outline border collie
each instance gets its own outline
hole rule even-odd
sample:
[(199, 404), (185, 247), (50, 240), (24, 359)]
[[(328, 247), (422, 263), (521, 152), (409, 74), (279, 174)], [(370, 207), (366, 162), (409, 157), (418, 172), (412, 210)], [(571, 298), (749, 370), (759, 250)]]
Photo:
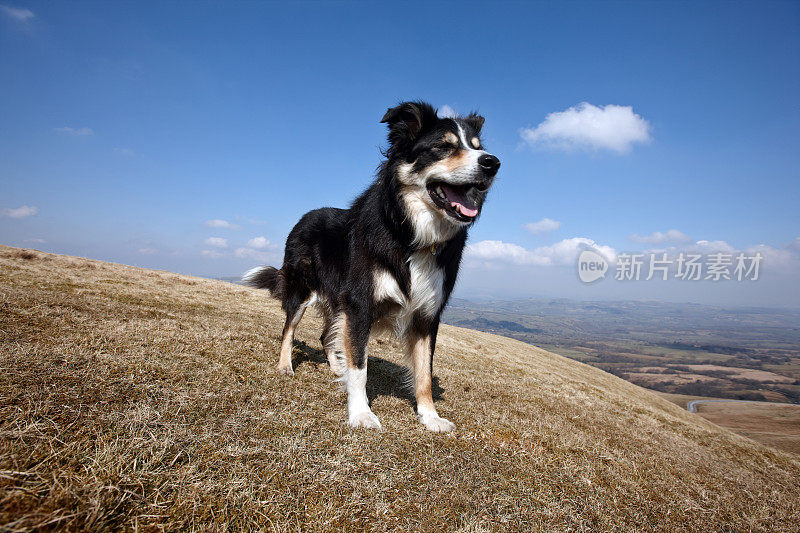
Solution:
[(349, 424), (353, 427), (382, 428), (378, 419), (370, 408), (366, 392), (368, 338), (373, 330), (392, 329), (405, 346), (407, 364), (412, 368), (418, 418), (430, 431), (449, 432), (456, 426), (438, 415), (432, 396), (432, 361), (441, 314), (454, 287), (469, 227), (477, 220), (501, 162), (483, 149), (480, 133), (485, 119), (474, 113), (467, 116), (440, 118), (432, 106), (423, 102), (406, 102), (388, 110), (380, 122), (388, 124), (388, 146), (374, 182), (347, 209), (323, 208), (306, 213), (288, 234), (282, 268), (258, 267), (245, 274), (244, 281), (251, 286), (268, 289), (273, 297), (281, 300), (286, 316), (277, 370), (290, 377), (293, 373), (291, 357), (294, 331), (308, 305), (317, 304), (325, 321), (321, 341), (330, 366), (346, 385)]

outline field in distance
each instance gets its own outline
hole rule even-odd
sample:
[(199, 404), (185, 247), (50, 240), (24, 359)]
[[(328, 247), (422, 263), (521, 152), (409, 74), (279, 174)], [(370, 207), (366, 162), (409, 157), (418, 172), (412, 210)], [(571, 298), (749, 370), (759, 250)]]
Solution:
[(659, 393), (658, 394), (677, 405), (685, 408), (690, 401), (695, 400), (701, 401), (696, 406), (696, 413), (709, 421), (764, 444), (792, 453), (800, 455), (800, 405), (794, 404), (717, 399), (710, 399), (706, 397)]
[(445, 312), (443, 319), (446, 323), (496, 333), (523, 341), (600, 368), (641, 386), (667, 393), (737, 399), (800, 403), (800, 310), (749, 308), (728, 309), (704, 305), (630, 301), (612, 302), (585, 302), (562, 299), (527, 299), (510, 301), (474, 302), (454, 300)]

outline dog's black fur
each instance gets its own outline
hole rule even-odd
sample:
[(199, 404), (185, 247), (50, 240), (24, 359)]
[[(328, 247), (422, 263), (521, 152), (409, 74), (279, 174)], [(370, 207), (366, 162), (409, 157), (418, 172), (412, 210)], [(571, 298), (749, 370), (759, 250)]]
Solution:
[[(417, 386), (429, 386), (433, 352), (441, 314), (455, 283), (469, 227), (478, 216), (488, 190), (500, 165), (499, 160), (483, 151), (479, 140), (484, 118), (473, 114), (466, 117), (439, 118), (434, 108), (423, 102), (407, 102), (388, 110), (382, 120), (389, 128), (389, 146), (373, 184), (355, 200), (349, 209), (325, 208), (310, 211), (301, 218), (287, 238), (283, 265), (280, 270), (268, 266), (250, 272), (245, 280), (252, 286), (269, 289), (272, 295), (281, 300), (287, 316), (284, 332), (284, 349), (289, 336), (289, 361), (283, 349), (279, 369), (291, 375), (291, 339), (294, 328), (308, 303), (316, 298), (321, 304), (325, 327), (321, 339), (332, 365), (343, 355), (348, 369), (365, 369), (368, 338), (375, 325), (405, 313), (401, 326), (393, 329), (411, 345), (413, 339), (429, 339), (428, 369), (414, 368)], [(413, 303), (418, 293), (433, 299), (436, 308), (413, 309)], [(389, 279), (387, 291), (398, 288), (402, 295), (386, 296), (377, 285), (380, 279)], [(425, 285), (421, 290), (413, 287), (412, 267)], [(345, 354), (335, 353), (337, 334)], [(354, 422), (351, 411), (351, 424), (378, 427), (373, 424)], [(409, 353), (412, 362), (426, 357)], [(388, 273), (392, 278), (379, 278), (377, 273)], [(450, 426), (434, 430), (448, 431)]]

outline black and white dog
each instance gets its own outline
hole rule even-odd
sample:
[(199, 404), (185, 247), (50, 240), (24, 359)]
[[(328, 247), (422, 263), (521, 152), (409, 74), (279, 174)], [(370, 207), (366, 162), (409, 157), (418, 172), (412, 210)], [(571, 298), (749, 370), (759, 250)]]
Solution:
[(309, 304), (318, 304), (325, 322), (321, 340), (330, 365), (347, 386), (349, 424), (354, 427), (382, 428), (380, 422), (370, 408), (366, 392), (368, 339), (372, 330), (390, 328), (405, 345), (407, 360), (412, 369), (419, 420), (431, 431), (446, 432), (455, 428), (454, 424), (438, 415), (431, 394), (432, 359), (441, 315), (454, 286), (470, 225), (476, 221), (500, 165), (498, 158), (484, 151), (480, 136), (484, 118), (473, 113), (465, 117), (439, 118), (434, 107), (422, 102), (407, 102), (388, 110), (381, 121), (389, 126), (389, 144), (373, 184), (355, 200), (349, 209), (325, 208), (310, 211), (301, 218), (287, 238), (283, 268), (261, 267), (248, 271), (243, 280), (251, 286), (267, 289), (282, 302), (286, 317), (277, 369), (288, 376), (293, 374), (291, 357), (294, 331)]

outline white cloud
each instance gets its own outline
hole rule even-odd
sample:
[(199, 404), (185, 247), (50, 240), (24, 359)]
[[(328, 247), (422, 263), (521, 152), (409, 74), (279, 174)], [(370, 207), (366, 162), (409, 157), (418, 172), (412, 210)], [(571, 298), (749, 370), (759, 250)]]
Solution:
[(2, 209), (2, 215), (10, 218), (19, 219), (26, 218), (30, 216), (36, 215), (39, 211), (38, 207), (24, 205), (18, 208), (6, 208)]
[(205, 226), (215, 228), (221, 228), (235, 230), (241, 229), (239, 225), (223, 220), (219, 219), (214, 219), (204, 222)]
[(697, 254), (705, 256), (718, 253), (731, 255), (735, 258), (738, 254), (743, 253), (748, 257), (754, 256), (757, 252), (761, 254), (764, 268), (787, 272), (794, 272), (800, 269), (800, 237), (781, 248), (777, 248), (764, 244), (759, 244), (740, 249), (731, 245), (725, 241), (719, 240), (714, 241), (700, 240), (694, 243), (678, 247), (672, 246), (665, 249), (658, 249), (646, 250), (644, 254), (657, 253), (667, 253), (668, 258), (676, 258), (680, 253), (689, 254)]
[(135, 155), (135, 153), (132, 149), (126, 148), (114, 147), (113, 149), (114, 153), (115, 153), (127, 156), (131, 156)]
[(550, 246), (536, 248), (533, 252), (538, 255), (550, 258), (553, 264), (573, 264), (582, 250), (587, 249), (594, 249), (613, 262), (616, 258), (616, 253), (613, 247), (598, 245), (594, 240), (582, 237), (574, 237), (576, 238), (565, 239)]
[(247, 259), (253, 259), (259, 261), (266, 262), (271, 261), (276, 259), (276, 256), (272, 253), (268, 251), (263, 251), (250, 248), (240, 247), (242, 248), (238, 248), (234, 251), (234, 255), (238, 258)]
[(42, 244), (47, 242), (43, 239), (41, 238), (31, 238), (29, 239), (25, 239), (24, 242)]
[(613, 262), (617, 255), (613, 248), (606, 246), (601, 246), (591, 239), (580, 237), (561, 240), (553, 245), (539, 247), (533, 250), (528, 250), (516, 244), (489, 240), (469, 245), (467, 249), (467, 258), (488, 261), (497, 261), (521, 265), (547, 266), (552, 265), (565, 265), (574, 263), (582, 249), (594, 249)]
[(735, 248), (726, 242), (719, 240), (716, 241), (700, 240), (687, 248), (686, 251), (705, 254), (718, 252), (727, 253), (731, 253), (735, 251)]
[(669, 242), (674, 243), (688, 243), (693, 240), (687, 235), (675, 229), (671, 229), (663, 233), (661, 232), (655, 232), (649, 235), (641, 236), (637, 234), (630, 235), (629, 239), (634, 242), (656, 244)]
[(750, 257), (759, 252), (763, 258), (763, 263), (766, 268), (784, 270), (791, 270), (798, 267), (800, 262), (800, 257), (791, 250), (788, 246), (783, 249), (775, 248), (765, 244), (759, 244), (747, 248), (743, 251)]
[(143, 255), (152, 255), (158, 253), (158, 250), (154, 248), (150, 247), (143, 247), (138, 250), (138, 254), (139, 253)]
[(221, 252), (214, 250), (202, 250), (201, 253), (202, 256), (214, 259), (222, 257), (224, 254)]
[(650, 127), (649, 123), (639, 115), (635, 114), (631, 106), (609, 105), (598, 107), (585, 102), (564, 111), (551, 113), (535, 128), (526, 128), (521, 130), (521, 136), (531, 146), (543, 146), (568, 150), (580, 149), (594, 151), (605, 149), (621, 153), (628, 152), (634, 143), (645, 143), (651, 140), (649, 133)]
[(529, 251), (518, 245), (501, 241), (487, 240), (472, 244), (467, 246), (467, 256), (472, 259), (478, 259), (490, 261), (499, 261), (525, 265), (545, 265), (550, 264), (546, 258), (538, 256), (533, 252)]
[(270, 241), (263, 236), (259, 236), (249, 240), (247, 243), (247, 247), (258, 249), (263, 249), (265, 248), (274, 249), (278, 247), (274, 244), (270, 243)]
[(86, 136), (93, 135), (94, 131), (90, 128), (86, 127), (76, 128), (65, 126), (64, 127), (56, 128), (55, 127), (53, 131), (74, 136)]
[(4, 5), (0, 5), (0, 10), (2, 10), (5, 14), (14, 19), (23, 22), (27, 21), (35, 16), (33, 12), (28, 9), (22, 8), (16, 8)]
[(438, 109), (437, 115), (441, 118), (449, 118), (459, 116), (455, 109), (450, 106), (445, 104), (445, 105)]
[(736, 249), (725, 241), (718, 240), (714, 241), (700, 240), (699, 241), (687, 243), (681, 246), (671, 246), (667, 247), (647, 249), (640, 253), (646, 254), (657, 253), (666, 253), (671, 256), (682, 253), (706, 255), (714, 253), (723, 253), (728, 254), (736, 252)]
[(537, 222), (533, 222), (525, 224), (524, 228), (534, 235), (548, 232), (556, 230), (561, 227), (562, 223), (548, 218), (544, 218)]
[(228, 244), (227, 239), (219, 237), (208, 237), (203, 243), (207, 245), (219, 248), (227, 248)]

